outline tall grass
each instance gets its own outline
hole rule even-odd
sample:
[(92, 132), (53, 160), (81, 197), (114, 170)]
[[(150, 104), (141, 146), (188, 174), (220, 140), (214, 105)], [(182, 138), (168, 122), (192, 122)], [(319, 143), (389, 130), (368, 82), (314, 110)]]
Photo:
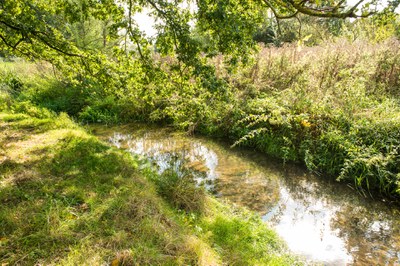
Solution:
[(255, 64), (239, 72), (234, 76), (225, 76), (232, 83), (237, 84), (240, 105), (244, 113), (232, 132), (241, 139), (236, 144), (250, 145), (284, 160), (303, 162), (309, 169), (321, 174), (326, 174), (335, 178), (352, 182), (363, 193), (377, 191), (389, 196), (398, 197), (400, 192), (399, 179), (400, 161), (398, 155), (400, 140), (400, 115), (399, 96), (400, 69), (399, 64), (400, 56), (399, 41), (392, 40), (379, 44), (338, 42), (316, 47), (305, 47), (291, 46), (280, 48), (262, 48)]

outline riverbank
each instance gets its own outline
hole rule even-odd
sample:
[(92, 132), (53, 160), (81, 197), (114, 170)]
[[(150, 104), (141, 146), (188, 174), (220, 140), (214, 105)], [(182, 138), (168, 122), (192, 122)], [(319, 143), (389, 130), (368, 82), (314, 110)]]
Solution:
[(159, 176), (126, 152), (111, 147), (89, 134), (64, 114), (56, 115), (45, 109), (25, 104), (25, 113), (0, 113), (0, 204), (0, 262), (7, 264), (99, 265), (103, 264), (118, 265), (138, 264), (143, 265), (218, 265), (222, 264), (237, 265), (291, 265), (299, 263), (285, 251), (284, 245), (274, 232), (253, 213), (227, 205), (212, 198), (191, 183), (164, 176)]
[[(398, 65), (400, 58), (398, 39), (379, 43), (358, 42), (350, 43), (344, 40), (315, 47), (292, 46), (276, 48), (261, 48), (253, 63), (233, 69), (226, 69), (223, 57), (217, 57), (210, 64), (210, 69), (216, 68), (216, 75), (193, 78), (189, 68), (179, 74), (161, 75), (149, 81), (140, 75), (125, 80), (122, 74), (123, 86), (109, 88), (95, 80), (60, 77), (56, 79), (51, 71), (43, 71), (46, 66), (28, 65), (23, 62), (3, 63), (6, 70), (2, 82), (19, 102), (30, 102), (57, 112), (64, 112), (84, 123), (118, 124), (135, 121), (171, 125), (186, 132), (227, 139), (232, 143), (253, 148), (283, 161), (300, 163), (318, 175), (343, 182), (355, 188), (357, 193), (398, 204), (400, 197), (400, 110), (399, 99), (400, 69)], [(176, 62), (170, 57), (157, 62), (161, 70)], [(1, 98), (5, 105), (10, 99)], [(19, 110), (21, 103), (12, 108)]]
[(173, 168), (178, 176), (188, 172), (194, 177), (196, 182), (202, 184), (217, 197), (257, 212), (285, 241), (291, 251), (307, 260), (317, 262), (323, 265), (391, 265), (399, 262), (400, 254), (400, 223), (399, 218), (400, 210), (394, 206), (354, 193), (354, 189), (329, 179), (315, 176), (302, 167), (290, 163), (284, 164), (252, 149), (244, 148), (230, 148), (229, 144), (200, 136), (189, 136), (183, 132), (176, 132), (170, 127), (162, 127), (136, 123), (112, 126), (92, 125), (88, 127), (93, 134), (113, 145), (130, 153), (139, 158), (146, 158), (151, 166), (160, 173)]

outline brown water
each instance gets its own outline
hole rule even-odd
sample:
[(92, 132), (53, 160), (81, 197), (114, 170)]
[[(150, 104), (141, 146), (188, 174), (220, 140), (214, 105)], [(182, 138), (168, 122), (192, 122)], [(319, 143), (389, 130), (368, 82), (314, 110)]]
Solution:
[(311, 175), (303, 169), (292, 165), (283, 165), (259, 153), (246, 150), (231, 149), (226, 145), (201, 138), (190, 137), (159, 128), (145, 128), (132, 125), (112, 128), (93, 127), (93, 132), (118, 147), (129, 150), (133, 155), (148, 159), (155, 169), (161, 173), (170, 167), (179, 173), (182, 168), (189, 169), (195, 180), (217, 196), (258, 212), (266, 222), (270, 224), (285, 241), (293, 252), (302, 256), (310, 262), (317, 262), (327, 265), (400, 265), (400, 210), (383, 203), (364, 198), (348, 186)]

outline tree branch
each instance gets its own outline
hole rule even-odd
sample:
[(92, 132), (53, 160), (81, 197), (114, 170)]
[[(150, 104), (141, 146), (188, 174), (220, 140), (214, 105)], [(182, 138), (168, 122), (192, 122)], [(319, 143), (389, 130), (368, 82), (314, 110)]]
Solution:
[(146, 61), (141, 49), (141, 47), (139, 41), (135, 35), (132, 29), (132, 9), (133, 3), (132, 5), (132, 0), (129, 0), (128, 20), (128, 29), (131, 37), (135, 42), (138, 49), (139, 54), (141, 58), (141, 59)]
[[(23, 36), (14, 46), (8, 43), (2, 38), (3, 41), (10, 47), (16, 50), (16, 46), (20, 44), (23, 41), (31, 39), (32, 38), (28, 35), (32, 35), (32, 37), (37, 38), (40, 42), (44, 44), (50, 48), (58, 52), (68, 56), (78, 57), (82, 57), (82, 55), (65, 51), (60, 48), (56, 46), (51, 44), (47, 39), (39, 35), (43, 35), (47, 37), (47, 34), (43, 32), (32, 29), (26, 30), (24, 28), (14, 25), (11, 24), (0, 19), (0, 23), (13, 30), (18, 32)], [(55, 40), (51, 40), (54, 41), (55, 43)]]
[(298, 13), (300, 11), (296, 10), (293, 14), (287, 15), (279, 15), (278, 13), (271, 3), (267, 0), (263, 0), (263, 1), (272, 11), (274, 15), (277, 19), (289, 19), (295, 17)]
[(337, 11), (343, 8), (342, 4), (346, 1), (344, 0), (339, 1), (339, 3), (332, 7), (328, 6), (323, 7), (319, 8), (308, 6), (305, 5), (310, 1), (304, 0), (300, 2), (293, 0), (284, 1), (287, 3), (296, 11), (292, 14), (286, 15), (279, 15), (270, 0), (264, 0), (263, 1), (272, 11), (275, 17), (279, 19), (286, 19), (294, 17), (299, 13), (311, 16), (327, 18), (346, 18), (350, 17), (354, 18), (359, 17), (365, 17), (369, 16), (375, 12), (371, 12), (366, 14), (357, 15), (355, 12), (361, 3), (362, 3), (366, 0), (360, 0), (348, 10), (343, 12)]
[(17, 48), (18, 44), (22, 41), (22, 39), (18, 41), (15, 45), (11, 45), (6, 39), (3, 35), (0, 34), (0, 38), (6, 45), (7, 46), (11, 48), (28, 57), (29, 57), (29, 54), (26, 53)]

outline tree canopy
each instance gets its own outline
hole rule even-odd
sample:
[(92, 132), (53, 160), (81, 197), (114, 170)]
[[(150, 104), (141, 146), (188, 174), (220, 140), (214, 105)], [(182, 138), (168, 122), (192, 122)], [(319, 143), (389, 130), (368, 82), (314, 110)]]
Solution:
[[(265, 0), (226, 0), (222, 1), (198, 0), (194, 2), (179, 0), (172, 1), (162, 0), (64, 0), (58, 1), (36, 0), (20, 0), (12, 1), (0, 0), (0, 38), (3, 50), (7, 49), (11, 52), (20, 55), (54, 61), (57, 56), (67, 56), (85, 58), (91, 53), (98, 53), (101, 47), (105, 48), (109, 42), (114, 41), (114, 48), (128, 50), (133, 44), (136, 54), (145, 60), (149, 55), (149, 40), (140, 30), (133, 16), (145, 9), (156, 21), (157, 34), (155, 42), (158, 51), (164, 54), (175, 52), (180, 60), (191, 63), (202, 52), (209, 54), (222, 53), (241, 55), (245, 54), (246, 50), (254, 44), (252, 37), (261, 24), (264, 16), (270, 12), (278, 19), (289, 18), (293, 17), (300, 13), (317, 17), (340, 18), (366, 16), (371, 12), (367, 10), (371, 3), (365, 4), (366, 0), (360, 0), (348, 8), (345, 0), (336, 1), (328, 0), (321, 1)], [(202, 33), (209, 36), (207, 49), (203, 49), (191, 34), (191, 27), (193, 23), (197, 25)], [(95, 23), (100, 37), (82, 44), (75, 38), (77, 34), (81, 34), (80, 40), (89, 35), (88, 31), (93, 30)], [(91, 51), (89, 43), (98, 49)], [(102, 43), (100, 45), (93, 45), (94, 41)], [(196, 7), (190, 9), (188, 3)], [(364, 10), (359, 9), (364, 4)]]

